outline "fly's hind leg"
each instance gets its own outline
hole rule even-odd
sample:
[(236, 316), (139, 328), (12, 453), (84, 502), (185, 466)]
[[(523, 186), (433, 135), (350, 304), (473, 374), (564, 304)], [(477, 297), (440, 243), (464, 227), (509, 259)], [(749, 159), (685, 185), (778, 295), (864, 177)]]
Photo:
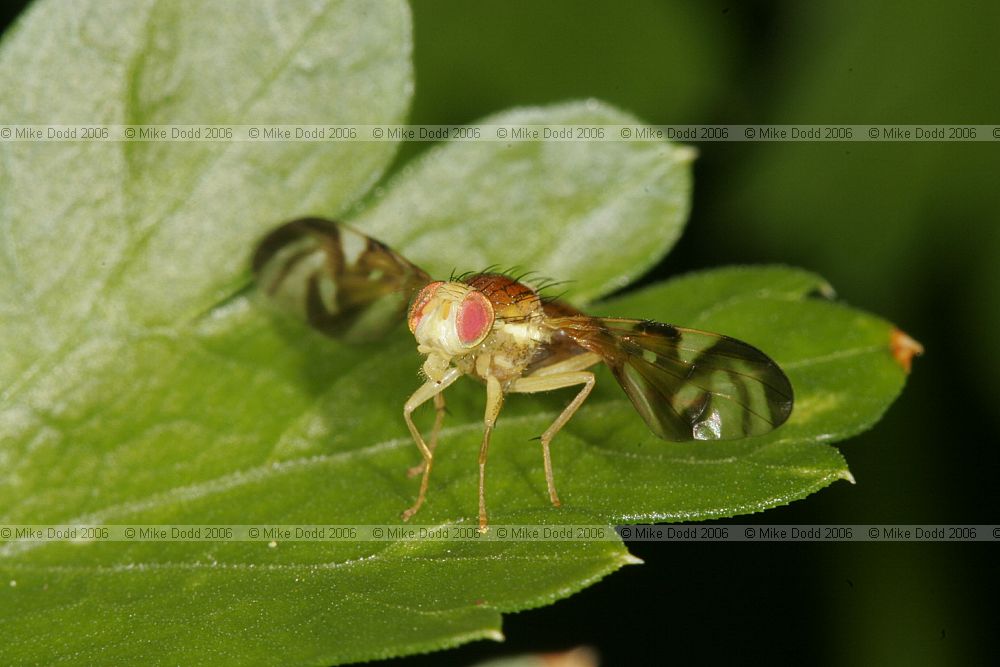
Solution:
[[(425, 499), (433, 460), (433, 453), (432, 449), (436, 444), (439, 423), (440, 419), (436, 418), (434, 431), (432, 433), (432, 447), (427, 445), (412, 419), (413, 411), (428, 400), (437, 397), (461, 375), (460, 371), (454, 367), (445, 372), (440, 381), (429, 380), (416, 390), (407, 401), (404, 407), (404, 419), (413, 438), (423, 457), (423, 475), (417, 499), (415, 503), (402, 514), (403, 521), (408, 520), (419, 510)], [(438, 412), (439, 416), (443, 414), (443, 400), (442, 407)]]
[(561, 503), (556, 492), (552, 468), (549, 444), (562, 427), (568, 422), (590, 394), (595, 383), (595, 377), (592, 372), (584, 370), (601, 360), (596, 354), (586, 353), (540, 369), (531, 375), (515, 380), (507, 390), (511, 393), (534, 393), (553, 390), (578, 385), (583, 385), (579, 392), (541, 436), (544, 469), (550, 499), (553, 505), (559, 507)]

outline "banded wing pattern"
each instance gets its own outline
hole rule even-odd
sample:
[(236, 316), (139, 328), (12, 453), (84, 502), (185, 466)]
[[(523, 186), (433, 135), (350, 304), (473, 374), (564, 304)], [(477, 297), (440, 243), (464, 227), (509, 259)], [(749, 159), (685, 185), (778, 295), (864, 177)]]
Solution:
[(286, 223), (268, 234), (258, 246), (251, 262), (259, 287), (281, 307), (303, 318), (312, 326), (327, 335), (350, 342), (364, 342), (385, 333), (403, 319), (409, 301), (414, 292), (431, 281), (426, 273), (383, 244), (341, 223), (318, 218), (303, 218)]
[(792, 410), (793, 394), (790, 382), (776, 363), (755, 347), (730, 337), (648, 321), (577, 316), (560, 318), (552, 322), (582, 347), (602, 357), (652, 431), (661, 438), (673, 441), (735, 439), (767, 433), (785, 422)]

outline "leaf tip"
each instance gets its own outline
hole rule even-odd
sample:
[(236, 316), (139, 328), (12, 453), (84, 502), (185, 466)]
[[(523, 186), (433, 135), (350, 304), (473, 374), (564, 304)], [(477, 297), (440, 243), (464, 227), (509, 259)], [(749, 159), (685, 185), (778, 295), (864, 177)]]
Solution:
[(641, 565), (645, 563), (642, 559), (635, 556), (630, 553), (626, 552), (621, 558), (621, 563), (624, 565)]
[(687, 145), (677, 145), (675, 149), (674, 156), (679, 162), (686, 163), (690, 163), (698, 158), (699, 152), (696, 147)]
[(845, 469), (838, 474), (838, 478), (846, 481), (853, 485), (856, 485), (856, 480), (851, 472), (845, 468)]
[(890, 349), (896, 362), (901, 366), (907, 375), (911, 372), (913, 357), (922, 355), (924, 352), (924, 347), (917, 341), (898, 328), (893, 328), (890, 337)]

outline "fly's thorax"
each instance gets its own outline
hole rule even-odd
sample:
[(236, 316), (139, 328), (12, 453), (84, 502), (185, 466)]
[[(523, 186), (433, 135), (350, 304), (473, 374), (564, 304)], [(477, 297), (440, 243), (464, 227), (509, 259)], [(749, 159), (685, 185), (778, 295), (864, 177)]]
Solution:
[(512, 380), (522, 376), (525, 370), (536, 357), (539, 351), (551, 338), (551, 333), (544, 325), (541, 313), (513, 321), (498, 321), (487, 343), (491, 356), (490, 363), (490, 373), (502, 381)]
[(438, 281), (428, 285), (419, 292), (410, 307), (408, 318), (409, 328), (416, 338), (419, 351), (424, 354), (441, 356), (448, 359), (469, 354), (489, 336), (495, 324), (493, 305), (483, 293), (468, 284), (457, 282), (444, 282)]
[(551, 333), (538, 317), (514, 322), (506, 322), (497, 320), (490, 335), (473, 352), (452, 358), (452, 363), (463, 373), (485, 380), (489, 376), (494, 376), (503, 384), (521, 377), (551, 338)]

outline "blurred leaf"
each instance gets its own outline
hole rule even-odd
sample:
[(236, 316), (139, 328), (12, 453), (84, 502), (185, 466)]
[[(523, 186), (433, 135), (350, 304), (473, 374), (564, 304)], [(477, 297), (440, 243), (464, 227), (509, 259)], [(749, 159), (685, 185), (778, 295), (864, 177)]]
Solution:
[(476, 663), (473, 667), (598, 667), (600, 661), (595, 651), (587, 647), (579, 647), (567, 651), (556, 653), (532, 654), (525, 654), (498, 658)]
[[(691, 187), (690, 165), (694, 150), (666, 142), (525, 141), (521, 142), (452, 142), (434, 148), (407, 167), (355, 223), (369, 233), (407, 251), (407, 256), (437, 276), (447, 276), (453, 268), (518, 267), (567, 281), (568, 299), (584, 302), (625, 286), (652, 266), (674, 245), (687, 219)], [(638, 124), (635, 118), (595, 100), (508, 111), (481, 120), (483, 124), (569, 125)]]
[[(281, 219), (299, 213), (340, 212), (368, 190), (394, 156), (395, 144), (348, 142), (128, 142), (5, 142), (0, 170), (0, 197), (5, 235), (0, 304), (24, 315), (0, 320), (5, 347), (0, 365), (3, 378), (25, 370), (40, 353), (55, 353), (79, 327), (167, 324), (199, 314), (246, 282), (247, 242)], [(409, 12), (403, 2), (392, 2), (378, 11), (363, 11), (349, 3), (286, 4), (262, 1), (243, 7), (193, 2), (76, 2), (71, 5), (53, 1), (35, 4), (3, 40), (0, 87), (13, 93), (0, 98), (0, 118), (17, 123), (365, 123), (402, 121), (412, 89)]]

